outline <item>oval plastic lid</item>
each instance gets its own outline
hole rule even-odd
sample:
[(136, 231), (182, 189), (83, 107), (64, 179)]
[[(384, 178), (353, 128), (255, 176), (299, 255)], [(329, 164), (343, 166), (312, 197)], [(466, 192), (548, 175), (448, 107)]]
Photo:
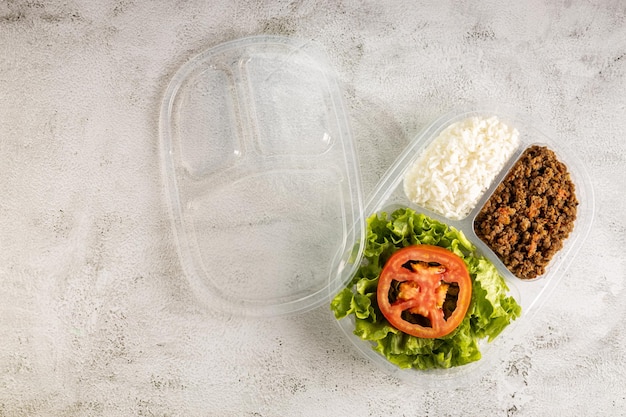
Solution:
[(329, 301), (330, 296), (343, 288), (355, 265), (349, 261), (361, 256), (363, 237), (362, 200), (357, 160), (338, 83), (324, 53), (312, 43), (279, 37), (256, 36), (232, 41), (207, 50), (189, 61), (176, 73), (165, 94), (160, 116), (162, 166), (177, 247), (184, 272), (198, 297), (211, 307), (228, 312), (252, 315), (276, 315), (307, 311)]

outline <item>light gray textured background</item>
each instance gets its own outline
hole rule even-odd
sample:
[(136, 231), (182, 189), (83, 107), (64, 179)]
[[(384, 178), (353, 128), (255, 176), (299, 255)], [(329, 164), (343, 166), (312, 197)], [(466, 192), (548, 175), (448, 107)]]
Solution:
[[(624, 250), (626, 243), (626, 4), (622, 0), (381, 2), (291, 1), (65, 1), (13, 0), (0, 2), (0, 416), (164, 416), (478, 416), (626, 415), (626, 302)], [(313, 39), (326, 48), (343, 84), (361, 164), (366, 194), (414, 134), (439, 113), (466, 102), (487, 99), (514, 104), (553, 129), (555, 136), (586, 162), (596, 194), (597, 212), (591, 235), (525, 340), (475, 385), (451, 391), (401, 385), (380, 374), (347, 343), (325, 307), (300, 316), (258, 320), (221, 315), (199, 308), (183, 277), (172, 239), (159, 170), (158, 109), (167, 83), (180, 64), (207, 47), (242, 36), (263, 33)]]

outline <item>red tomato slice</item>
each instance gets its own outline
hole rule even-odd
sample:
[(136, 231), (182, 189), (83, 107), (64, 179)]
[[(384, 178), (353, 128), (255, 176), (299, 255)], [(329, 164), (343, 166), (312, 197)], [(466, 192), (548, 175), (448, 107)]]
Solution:
[(472, 284), (466, 265), (461, 258), (449, 250), (437, 246), (420, 244), (403, 248), (395, 252), (386, 263), (380, 275), (377, 290), (377, 299), (380, 310), (392, 326), (405, 333), (422, 338), (435, 338), (444, 336), (452, 332), (461, 322), (465, 316), (471, 300)]

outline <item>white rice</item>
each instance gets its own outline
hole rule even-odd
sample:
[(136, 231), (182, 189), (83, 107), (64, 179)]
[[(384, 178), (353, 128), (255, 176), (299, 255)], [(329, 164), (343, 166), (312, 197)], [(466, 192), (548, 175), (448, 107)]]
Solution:
[(519, 131), (503, 123), (496, 116), (486, 118), (472, 117), (455, 123), (445, 128), (422, 153), (405, 175), (404, 182), (404, 190), (408, 198), (416, 204), (453, 220), (459, 220), (467, 216), (519, 145)]

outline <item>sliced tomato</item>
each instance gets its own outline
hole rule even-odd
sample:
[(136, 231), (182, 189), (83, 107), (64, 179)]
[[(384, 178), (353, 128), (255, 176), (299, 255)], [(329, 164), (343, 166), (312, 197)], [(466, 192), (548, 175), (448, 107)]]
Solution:
[(444, 336), (456, 329), (465, 316), (471, 300), (472, 285), (468, 270), (463, 260), (451, 251), (438, 246), (421, 244), (403, 248), (395, 252), (386, 263), (380, 275), (377, 290), (377, 299), (380, 310), (392, 326), (401, 331), (420, 338), (435, 338)]

